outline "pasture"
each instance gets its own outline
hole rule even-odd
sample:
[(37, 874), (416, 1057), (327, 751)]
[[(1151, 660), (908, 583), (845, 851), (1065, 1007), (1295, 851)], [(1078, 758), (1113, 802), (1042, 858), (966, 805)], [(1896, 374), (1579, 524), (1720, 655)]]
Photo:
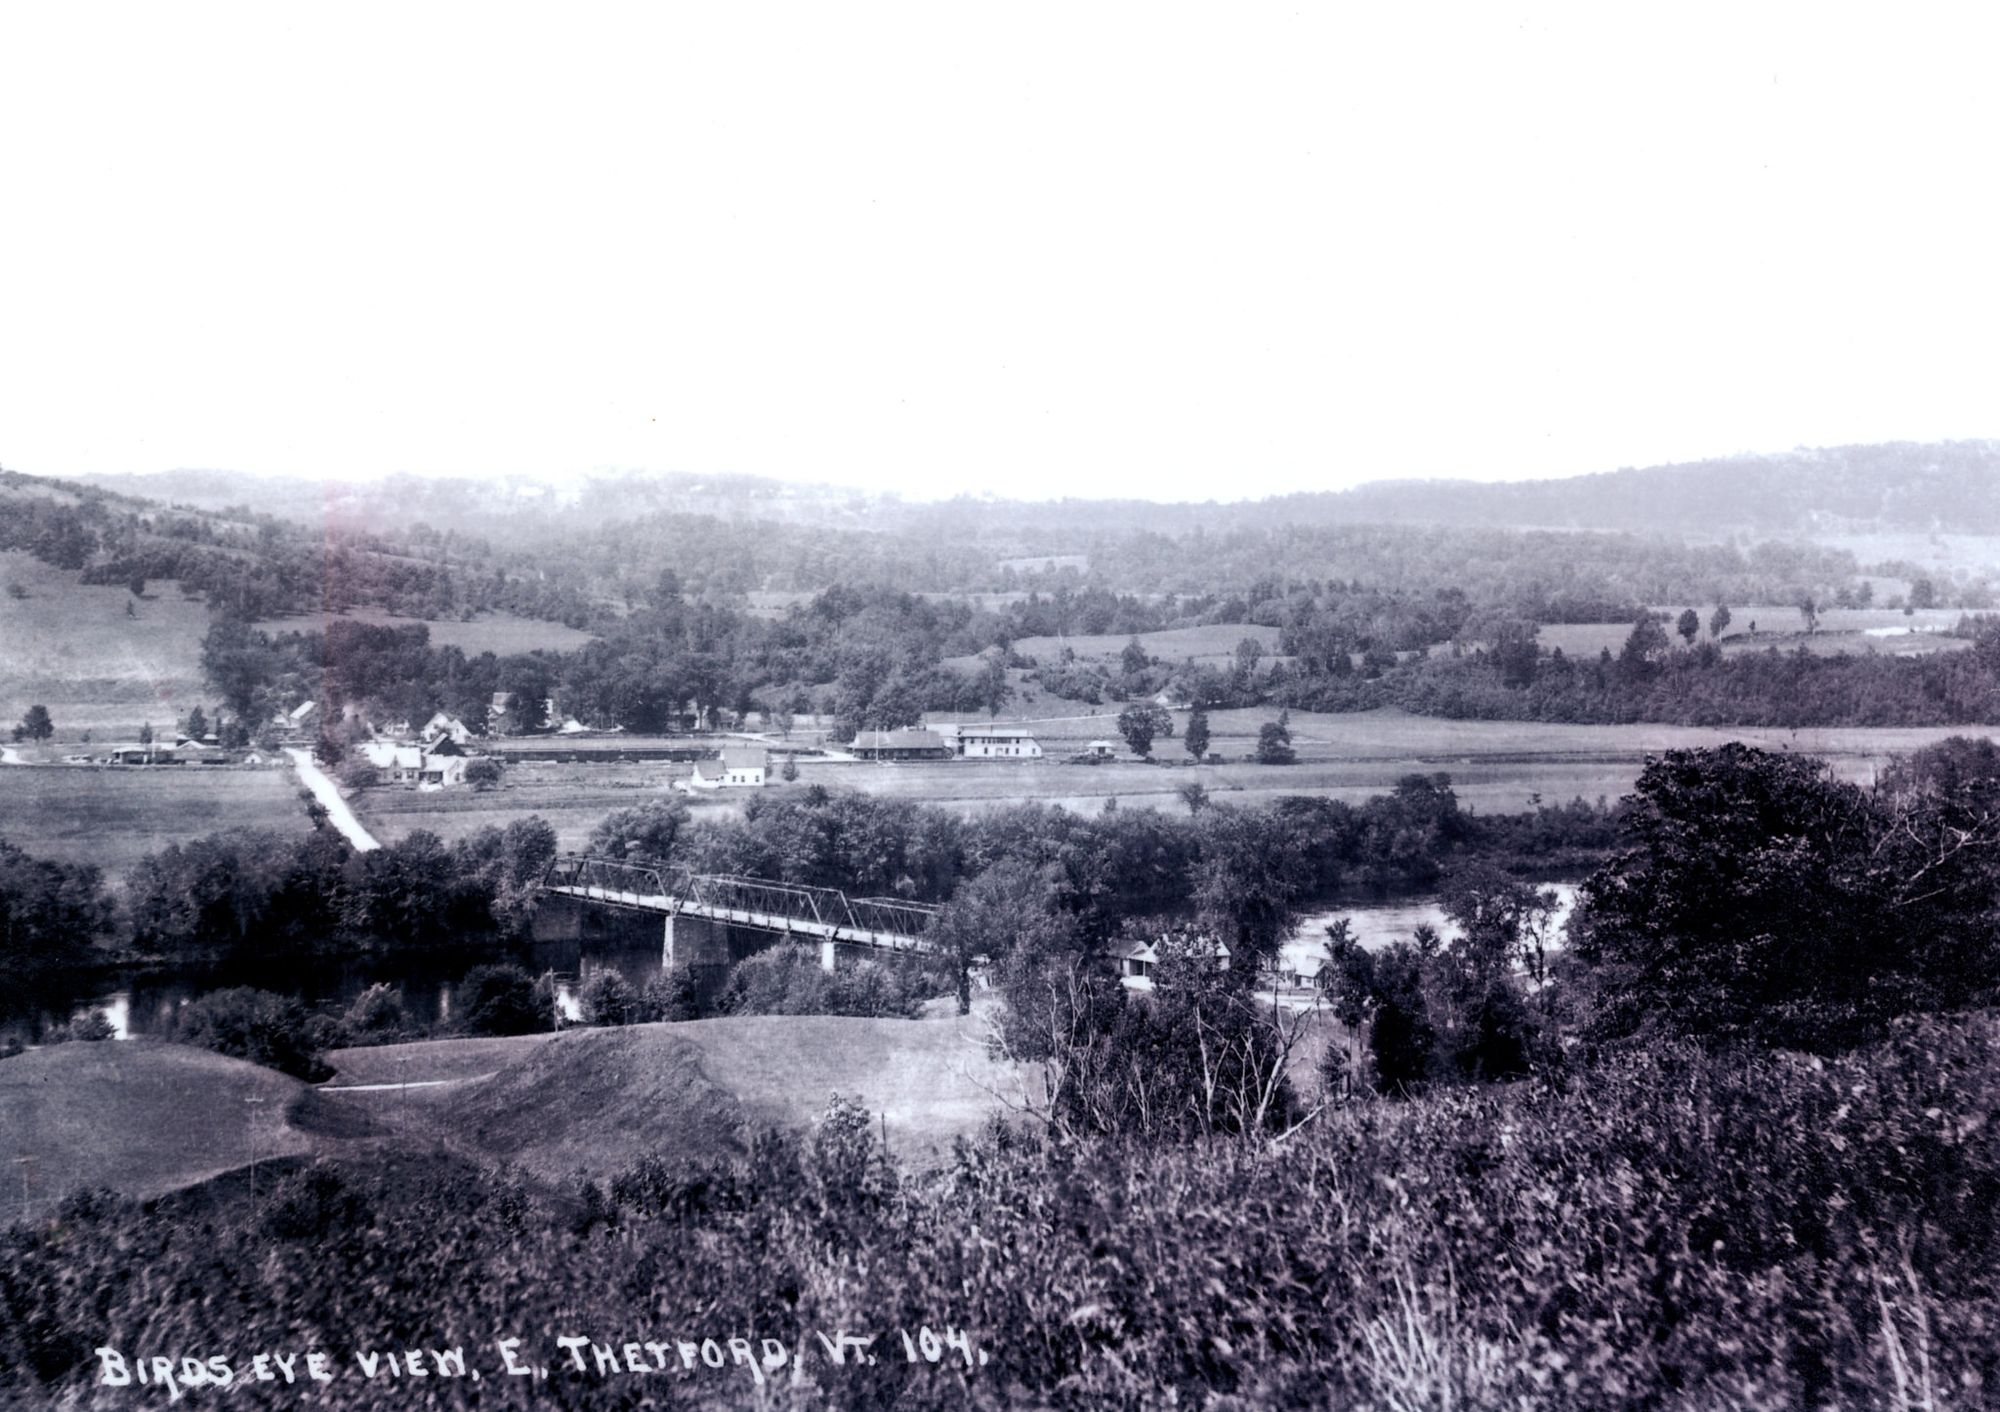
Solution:
[[(1250, 762), (1259, 727), (1277, 714), (1268, 708), (1210, 712), (1211, 748), (1225, 763), (1193, 765), (1181, 746), (1187, 713), (1175, 712), (1175, 735), (1155, 742), (1153, 764), (1132, 757), (1116, 733), (1115, 708), (1091, 714), (1070, 713), (1033, 722), (1044, 759), (879, 762), (803, 758), (795, 784), (770, 783), (760, 797), (783, 798), (815, 784), (943, 807), (968, 815), (1021, 802), (1044, 802), (1094, 814), (1115, 798), (1121, 807), (1182, 808), (1179, 790), (1198, 781), (1217, 801), (1254, 805), (1290, 794), (1329, 797), (1356, 803), (1389, 790), (1406, 773), (1448, 773), (1463, 806), (1487, 813), (1520, 811), (1541, 802), (1618, 797), (1630, 790), (1648, 754), (1740, 739), (1765, 748), (1824, 756), (1842, 777), (1866, 783), (1887, 760), (1951, 735), (1984, 733), (1978, 728), (1717, 729), (1646, 725), (1547, 725), (1529, 722), (1450, 721), (1387, 710), (1349, 714), (1291, 713), (1291, 728), (1298, 764), (1268, 767)], [(579, 848), (605, 813), (667, 795), (668, 781), (687, 776), (687, 765), (565, 761), (511, 763), (503, 786), (490, 792), (377, 790), (357, 795), (354, 806), (372, 832), (387, 843), (422, 827), (448, 840), (534, 813), (550, 821), (564, 849)], [(734, 815), (757, 791), (727, 790), (690, 800), (696, 819)], [(1117, 758), (1099, 765), (1066, 764), (1067, 757), (1095, 738), (1114, 741)]]
[(954, 1136), (973, 1133), (1001, 1107), (999, 1093), (1019, 1098), (1019, 1071), (990, 1057), (983, 1043), (984, 1023), (977, 1013), (963, 1021), (954, 1014), (914, 1021), (825, 1016), (744, 1016), (486, 1040), (440, 1041), (334, 1052), (326, 1057), (339, 1070), (329, 1087), (449, 1081), (439, 1088), (324, 1095), (391, 1127), (402, 1122), (465, 1153), (517, 1165), (550, 1181), (566, 1181), (580, 1170), (602, 1180), (653, 1151), (714, 1157), (741, 1150), (755, 1129), (805, 1129), (823, 1112), (833, 1094), (859, 1099), (883, 1123), (898, 1158), (921, 1167), (941, 1160)]
[[(595, 639), (592, 634), (559, 623), (522, 618), (506, 614), (484, 614), (469, 620), (429, 620), (398, 617), (377, 609), (359, 607), (341, 616), (352, 622), (398, 627), (420, 624), (428, 628), (431, 645), (456, 647), (469, 658), (488, 651), (500, 656), (544, 650), (571, 652)], [(292, 632), (322, 632), (329, 618), (323, 614), (264, 621), (255, 625), (261, 631), (274, 635)]]
[(47, 704), (64, 740), (74, 740), (80, 731), (134, 730), (145, 719), (164, 726), (204, 699), (199, 647), (210, 623), (203, 603), (184, 598), (172, 582), (152, 582), (141, 600), (122, 585), (84, 586), (76, 573), (55, 568), (19, 551), (0, 552), (0, 586), (17, 585), (26, 597), (0, 590), (0, 724), (16, 721), (31, 703)]
[[(1802, 612), (1794, 605), (1762, 604), (1731, 608), (1731, 621), (1719, 643), (1725, 653), (1762, 652), (1774, 647), (1787, 652), (1803, 647), (1817, 655), (1955, 651), (1968, 643), (1945, 635), (1962, 616), (1959, 609), (1931, 609), (1907, 613), (1894, 609), (1827, 609), (1820, 614), (1817, 630), (1808, 634)], [(1545, 651), (1560, 648), (1571, 660), (1594, 661), (1604, 649), (1616, 655), (1632, 631), (1632, 622), (1542, 625), (1536, 640)], [(1712, 641), (1707, 622), (1714, 606), (1695, 606), (1703, 624), (1695, 644)], [(1665, 628), (1676, 647), (1682, 643), (1671, 622), (1683, 609), (1679, 605), (1658, 609), (1670, 618)]]
[[(1138, 640), (1148, 655), (1170, 664), (1179, 664), (1191, 658), (1198, 663), (1222, 665), (1231, 660), (1238, 644), (1246, 638), (1258, 640), (1267, 662), (1279, 652), (1279, 629), (1253, 624), (1217, 624), (1138, 634)], [(1116, 660), (1130, 639), (1126, 635), (1107, 634), (1101, 635), (1038, 636), (1018, 639), (1013, 650), (1045, 664), (1053, 664), (1066, 646), (1082, 660)]]
[(607, 1179), (649, 1152), (716, 1157), (740, 1151), (756, 1129), (806, 1129), (836, 1093), (859, 1100), (883, 1122), (895, 1155), (918, 1168), (944, 1160), (952, 1138), (973, 1133), (1021, 1091), (1021, 1071), (991, 1057), (983, 1044), (984, 1022), (977, 1012), (911, 1021), (817, 1016), (750, 1016), (494, 1039), (443, 1040), (330, 1052), (336, 1076), (317, 1090), (268, 1069), (196, 1048), (145, 1040), (60, 1044), (0, 1061), (0, 1219), (29, 1208), (41, 1212), (78, 1187), (105, 1187), (125, 1195), (152, 1197), (257, 1163), (301, 1155), (351, 1156), (386, 1141), (435, 1146), (565, 1183), (578, 1172)]
[[(385, 787), (353, 793), (348, 802), (365, 826), (382, 843), (396, 842), (421, 828), (451, 843), (489, 825), (501, 827), (516, 819), (538, 814), (555, 829), (561, 849), (580, 849), (597, 823), (612, 811), (664, 798), (686, 798), (668, 790), (670, 780), (687, 778), (691, 767), (658, 762), (548, 761), (510, 761), (501, 785), (487, 792), (459, 789), (422, 793), (407, 788)], [(741, 809), (741, 791), (690, 800), (697, 817)]]
[(105, 766), (0, 767), (0, 836), (33, 855), (98, 866), (114, 888), (141, 858), (170, 844), (228, 829), (245, 828), (263, 834), (303, 834), (310, 826), (297, 779), (289, 769), (276, 767), (111, 767)]
[(199, 1049), (140, 1040), (67, 1043), (0, 1060), (0, 1214), (15, 1217), (25, 1200), (32, 1211), (45, 1214), (69, 1190), (104, 1187), (136, 1197), (153, 1197), (247, 1165), (307, 1151), (311, 1141), (288, 1123), (288, 1109), (307, 1092), (306, 1085), (272, 1070)]

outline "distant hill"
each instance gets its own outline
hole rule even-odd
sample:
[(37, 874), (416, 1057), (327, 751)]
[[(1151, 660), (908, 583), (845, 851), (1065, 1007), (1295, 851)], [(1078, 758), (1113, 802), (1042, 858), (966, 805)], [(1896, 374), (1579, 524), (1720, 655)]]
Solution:
[(1446, 479), (1371, 482), (1348, 490), (1302, 493), (1253, 501), (1172, 503), (1079, 496), (1052, 503), (965, 498), (927, 505), (831, 484), (794, 483), (749, 476), (604, 474), (570, 486), (519, 477), (491, 482), (397, 477), (370, 483), (318, 483), (206, 470), (86, 479), (96, 486), (203, 509), (250, 509), (299, 521), (383, 532), (418, 524), (513, 544), (652, 515), (698, 516), (835, 529), (937, 534), (1028, 555), (1054, 553), (1086, 533), (1148, 532), (1175, 535), (1204, 530), (1377, 523), (1606, 530), (1705, 537), (1731, 532), (1792, 539), (1858, 531), (2000, 533), (2000, 441), (1857, 445), (1731, 456), (1557, 479), (1496, 483)]
[(1261, 504), (1284, 519), (1596, 529), (1703, 535), (1722, 529), (1785, 537), (1886, 531), (2000, 533), (2000, 440), (1930, 444), (1894, 443), (1800, 450), (1772, 455), (1744, 455), (1559, 479), (1493, 484), (1441, 481), (1378, 482), (1343, 493), (1281, 497)]

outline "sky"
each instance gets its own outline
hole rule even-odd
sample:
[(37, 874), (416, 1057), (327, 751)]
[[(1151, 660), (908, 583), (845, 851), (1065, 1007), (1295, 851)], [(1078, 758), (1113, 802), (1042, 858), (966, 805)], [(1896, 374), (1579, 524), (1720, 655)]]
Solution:
[(559, 482), (606, 469), (758, 474), (934, 496), (968, 493), (1230, 499), (1404, 477), (1530, 478), (1808, 444), (2000, 436), (1999, 90), (1988, 71), (2000, 20), (1994, 7), (1366, 5), (67, 5), (0, 0), (0, 466), (49, 476), (205, 467), (311, 478), (526, 475)]

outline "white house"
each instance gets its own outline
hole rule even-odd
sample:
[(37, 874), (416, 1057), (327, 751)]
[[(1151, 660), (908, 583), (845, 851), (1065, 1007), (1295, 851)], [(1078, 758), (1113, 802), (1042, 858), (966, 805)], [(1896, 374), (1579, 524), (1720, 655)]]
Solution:
[(725, 747), (719, 760), (704, 760), (695, 762), (691, 779), (676, 782), (676, 787), (686, 792), (716, 790), (727, 788), (761, 788), (765, 785), (768, 768), (768, 751), (755, 747)]
[(1113, 952), (1119, 971), (1121, 986), (1132, 991), (1151, 992), (1155, 985), (1154, 974), (1160, 964), (1162, 950), (1171, 950), (1176, 942), (1193, 954), (1200, 955), (1203, 951), (1219, 970), (1229, 970), (1230, 949), (1220, 941), (1186, 937), (1176, 938), (1162, 937), (1150, 942), (1140, 941), (1126, 944)]
[(420, 788), (442, 788), (463, 784), (469, 757), (448, 739), (440, 739), (433, 747), (405, 745), (387, 741), (369, 741), (356, 747), (361, 756), (377, 768), (386, 782), (415, 785)]
[(1029, 727), (1018, 725), (959, 723), (939, 725), (933, 728), (944, 740), (956, 756), (966, 758), (1041, 758), (1043, 752)]
[(440, 710), (422, 728), (419, 738), (426, 746), (447, 738), (461, 747), (473, 740), (473, 733), (461, 720)]
[(271, 724), (282, 729), (302, 729), (306, 726), (308, 719), (317, 709), (317, 702), (307, 700), (288, 711), (278, 712), (273, 718)]

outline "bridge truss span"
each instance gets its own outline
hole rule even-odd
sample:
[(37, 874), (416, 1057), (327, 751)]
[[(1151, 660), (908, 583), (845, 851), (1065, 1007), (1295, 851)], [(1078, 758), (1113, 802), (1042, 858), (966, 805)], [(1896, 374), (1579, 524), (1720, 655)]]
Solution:
[(844, 943), (881, 950), (927, 954), (938, 949), (924, 935), (939, 909), (931, 905), (885, 898), (850, 898), (838, 890), (724, 874), (703, 874), (651, 864), (574, 854), (553, 859), (540, 884), (542, 892), (619, 908), (676, 917), (694, 917), (803, 940)]

